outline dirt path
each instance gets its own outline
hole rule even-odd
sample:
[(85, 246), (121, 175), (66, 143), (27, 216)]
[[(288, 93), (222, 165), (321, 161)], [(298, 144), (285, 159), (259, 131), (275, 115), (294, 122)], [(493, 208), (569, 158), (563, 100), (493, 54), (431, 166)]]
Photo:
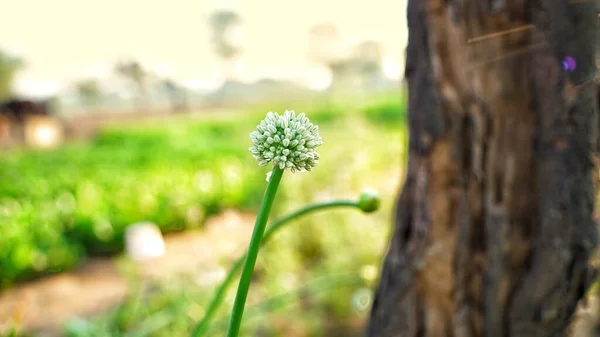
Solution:
[[(125, 257), (119, 256), (112, 259), (90, 261), (77, 270), (56, 275), (16, 287), (0, 295), (0, 335), (8, 329), (8, 322), (18, 320), (23, 331), (36, 332), (45, 335), (58, 335), (66, 322), (75, 316), (85, 317), (103, 311), (120, 302), (128, 292), (126, 280), (118, 270), (118, 262)], [(235, 258), (242, 253), (250, 237), (254, 218), (254, 214), (242, 214), (232, 211), (228, 211), (209, 220), (205, 229), (170, 235), (165, 238), (166, 248), (165, 255), (148, 263), (138, 265), (143, 279), (159, 279), (179, 274), (191, 274), (209, 277), (222, 257)]]
[(155, 123), (164, 121), (183, 120), (221, 119), (232, 118), (240, 113), (238, 109), (223, 109), (195, 110), (190, 112), (178, 114), (173, 114), (167, 111), (150, 111), (123, 113), (115, 113), (95, 114), (69, 117), (64, 119), (68, 140), (83, 140), (94, 136), (102, 127), (113, 126), (133, 125), (143, 123)]

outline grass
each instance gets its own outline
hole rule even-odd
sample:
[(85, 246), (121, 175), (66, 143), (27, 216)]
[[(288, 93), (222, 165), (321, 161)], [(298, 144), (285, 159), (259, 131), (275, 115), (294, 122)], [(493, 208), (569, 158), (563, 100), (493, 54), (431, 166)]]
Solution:
[(45, 152), (37, 151), (18, 152), (0, 159), (0, 181), (7, 182), (0, 185), (0, 221), (5, 225), (0, 228), (0, 264), (2, 284), (44, 273), (70, 268), (86, 255), (110, 254), (123, 249), (123, 231), (129, 224), (144, 220), (156, 222), (165, 232), (200, 226), (205, 218), (227, 207), (254, 208), (262, 186), (261, 175), (258, 170), (244, 170), (252, 162), (245, 155), (246, 149), (242, 147), (246, 123), (213, 122), (206, 124), (200, 122), (191, 125), (170, 125), (166, 128), (146, 127), (138, 130), (120, 129), (107, 130), (91, 143), (67, 146), (58, 150)]
[[(0, 232), (0, 285), (5, 287), (15, 282), (72, 268), (88, 256), (113, 254), (123, 249), (123, 232), (128, 225), (141, 221), (153, 221), (165, 232), (177, 231), (201, 226), (206, 218), (228, 208), (256, 210), (264, 189), (266, 169), (258, 167), (247, 150), (250, 143), (248, 134), (264, 116), (265, 110), (255, 109), (234, 119), (205, 121), (175, 120), (165, 125), (149, 123), (136, 127), (124, 127), (107, 129), (91, 142), (72, 144), (51, 151), (16, 151), (0, 157)], [(290, 206), (305, 203), (324, 192), (334, 194), (356, 192), (369, 183), (368, 178), (386, 174), (401, 163), (400, 153), (403, 136), (403, 99), (396, 94), (374, 100), (374, 104), (356, 109), (347, 109), (351, 103), (309, 106), (307, 113), (320, 126), (325, 143), (321, 150), (323, 159), (318, 169), (306, 180), (303, 175), (291, 175), (280, 193)], [(311, 250), (309, 241), (300, 244), (299, 249)], [(276, 215), (285, 205), (276, 205), (274, 211)]]

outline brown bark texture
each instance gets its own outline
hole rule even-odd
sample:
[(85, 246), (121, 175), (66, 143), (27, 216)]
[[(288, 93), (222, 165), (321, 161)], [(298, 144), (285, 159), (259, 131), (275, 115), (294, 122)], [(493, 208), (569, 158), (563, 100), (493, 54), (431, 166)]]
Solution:
[[(409, 155), (406, 179), (398, 200), (393, 233), (383, 265), (366, 333), (367, 337), (449, 337), (564, 336), (568, 333), (572, 315), (595, 275), (588, 261), (597, 242), (595, 218), (597, 183), (598, 116), (595, 55), (598, 13), (594, 1), (581, 0), (408, 0), (409, 39), (405, 74), (409, 90)], [(568, 55), (576, 60), (576, 69), (566, 71), (562, 62)]]

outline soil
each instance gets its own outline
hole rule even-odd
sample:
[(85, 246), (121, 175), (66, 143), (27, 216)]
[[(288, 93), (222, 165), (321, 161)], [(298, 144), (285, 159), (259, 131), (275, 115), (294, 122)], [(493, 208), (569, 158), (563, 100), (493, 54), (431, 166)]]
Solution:
[[(0, 295), (0, 335), (9, 329), (9, 322), (18, 322), (20, 331), (32, 332), (45, 336), (60, 336), (64, 324), (74, 317), (84, 317), (99, 313), (119, 303), (128, 293), (128, 282), (119, 268), (120, 263), (127, 259), (126, 255), (113, 257), (115, 258), (91, 260), (78, 269), (17, 286)], [(233, 211), (226, 211), (217, 217), (211, 218), (203, 229), (165, 236), (166, 253), (159, 258), (144, 263), (136, 264), (141, 276), (144, 280), (155, 280), (175, 275), (190, 274), (205, 276), (207, 282), (211, 281), (214, 267), (219, 265), (219, 261), (224, 258), (236, 258), (242, 254), (251, 236), (255, 215)]]
[(167, 111), (147, 111), (120, 113), (99, 113), (80, 116), (70, 116), (64, 120), (66, 131), (67, 140), (83, 140), (91, 138), (103, 127), (110, 126), (132, 125), (139, 124), (143, 122), (159, 122), (164, 120), (189, 119), (213, 119), (230, 118), (239, 112), (231, 109), (212, 109), (208, 111), (196, 110), (190, 112), (174, 114)]

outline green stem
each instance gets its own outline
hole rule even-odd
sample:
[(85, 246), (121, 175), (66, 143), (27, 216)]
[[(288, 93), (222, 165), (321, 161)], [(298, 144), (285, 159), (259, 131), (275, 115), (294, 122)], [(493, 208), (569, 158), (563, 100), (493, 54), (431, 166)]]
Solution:
[[(323, 291), (335, 288), (337, 290), (343, 287), (355, 286), (363, 284), (363, 280), (358, 272), (350, 272), (338, 275), (328, 276), (311, 282), (291, 291), (271, 297), (253, 306), (248, 307), (245, 313), (245, 317), (246, 321), (254, 317), (261, 316), (267, 313), (276, 311), (286, 306), (303, 295), (316, 295)], [(222, 330), (226, 325), (227, 321), (223, 319), (218, 319), (208, 331)]]
[(263, 235), (276, 194), (280, 182), (284, 171), (278, 167), (274, 167), (261, 204), (256, 220), (252, 236), (250, 242), (247, 255), (239, 282), (238, 287), (226, 336), (229, 337), (237, 337), (240, 329), (245, 305), (255, 265)]
[[(223, 282), (216, 291), (203, 318), (195, 328), (191, 336), (194, 337), (204, 336), (209, 329), (209, 325), (216, 311), (223, 300), (226, 292), (242, 265), (246, 257), (246, 253), (233, 264), (233, 265)], [(270, 238), (285, 225), (299, 217), (317, 211), (340, 207), (352, 207), (359, 208), (356, 201), (339, 200), (309, 205), (274, 221), (265, 232), (261, 242), (261, 246), (267, 243)]]

